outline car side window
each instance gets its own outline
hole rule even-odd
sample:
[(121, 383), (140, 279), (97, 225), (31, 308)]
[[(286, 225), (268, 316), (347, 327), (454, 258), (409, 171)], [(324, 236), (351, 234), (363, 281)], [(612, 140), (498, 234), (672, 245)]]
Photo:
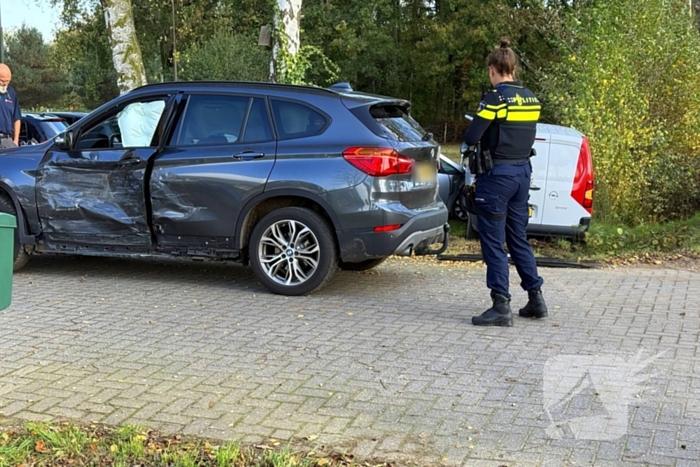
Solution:
[(239, 142), (244, 119), (250, 102), (250, 98), (241, 96), (195, 94), (190, 96), (183, 115), (180, 119), (171, 140), (171, 145), (197, 145), (230, 144)]
[(310, 107), (304, 104), (295, 102), (279, 100), (272, 100), (272, 107), (275, 121), (275, 125), (280, 139), (287, 139), (307, 137), (320, 134), (327, 127), (328, 121), (327, 117)]
[(124, 148), (147, 147), (155, 147), (158, 143), (154, 138), (157, 127), (164, 110), (166, 102), (164, 98), (156, 100), (133, 102), (119, 109), (81, 134), (76, 144), (76, 149)]

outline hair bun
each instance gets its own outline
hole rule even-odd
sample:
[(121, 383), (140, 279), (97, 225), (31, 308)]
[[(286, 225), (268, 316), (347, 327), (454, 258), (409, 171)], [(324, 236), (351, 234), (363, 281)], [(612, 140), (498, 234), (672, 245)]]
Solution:
[(506, 49), (510, 47), (510, 42), (509, 38), (506, 37), (502, 37), (500, 41), (500, 48), (502, 49)]

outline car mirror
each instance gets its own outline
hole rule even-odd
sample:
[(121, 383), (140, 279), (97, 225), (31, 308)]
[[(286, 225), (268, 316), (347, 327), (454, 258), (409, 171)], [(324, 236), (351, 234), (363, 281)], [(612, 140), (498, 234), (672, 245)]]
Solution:
[(66, 131), (56, 136), (54, 142), (60, 149), (65, 150), (71, 149), (73, 140), (73, 135), (72, 131)]

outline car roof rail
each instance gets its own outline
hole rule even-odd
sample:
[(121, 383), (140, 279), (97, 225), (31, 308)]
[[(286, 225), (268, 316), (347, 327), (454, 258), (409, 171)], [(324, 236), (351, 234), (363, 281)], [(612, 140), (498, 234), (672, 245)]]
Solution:
[(243, 81), (227, 81), (201, 80), (199, 81), (176, 81), (157, 83), (152, 83), (141, 86), (132, 90), (132, 92), (144, 89), (155, 88), (169, 88), (176, 87), (185, 89), (189, 88), (204, 87), (238, 87), (255, 88), (284, 89), (292, 91), (299, 91), (322, 94), (338, 94), (333, 90), (315, 86), (287, 84), (267, 82)]

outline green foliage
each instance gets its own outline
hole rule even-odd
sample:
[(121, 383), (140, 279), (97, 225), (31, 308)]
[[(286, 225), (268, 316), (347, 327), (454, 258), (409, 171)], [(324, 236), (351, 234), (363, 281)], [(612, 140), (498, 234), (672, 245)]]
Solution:
[(51, 57), (51, 48), (44, 43), (40, 32), (34, 28), (23, 26), (7, 37), (7, 53), (6, 62), (12, 71), (12, 86), (16, 89), (21, 107), (26, 109), (51, 105), (56, 98), (64, 92), (65, 83), (64, 76), (54, 66)]
[(586, 252), (592, 255), (615, 256), (636, 253), (636, 254), (657, 252), (666, 253), (682, 250), (689, 250), (700, 244), (700, 213), (685, 221), (674, 221), (661, 224), (640, 225), (632, 228), (622, 225), (618, 226), (611, 224), (593, 223), (590, 231), (586, 235)]
[(58, 98), (58, 102), (53, 108), (82, 110), (95, 108), (118, 95), (119, 91), (116, 84), (116, 78), (103, 15), (98, 5), (91, 11), (77, 15), (71, 21), (69, 27), (58, 32), (52, 46), (52, 53), (51, 60), (66, 78), (66, 93)]
[(615, 219), (631, 225), (648, 221), (672, 219), (687, 215), (700, 205), (700, 120), (700, 94), (696, 92), (700, 84), (700, 37), (688, 12), (688, 4), (682, 0), (621, 0), (614, 2), (596, 2), (593, 6), (565, 11), (554, 29), (561, 32), (553, 42), (564, 59), (551, 65), (544, 80), (551, 106), (556, 103), (562, 123), (576, 127), (589, 137), (593, 153), (597, 187), (596, 216), (607, 221)]
[(270, 52), (257, 45), (257, 38), (250, 35), (233, 35), (225, 31), (219, 31), (200, 45), (196, 44), (186, 50), (182, 54), (179, 69), (179, 77), (184, 80), (233, 80), (266, 81), (269, 75)]

